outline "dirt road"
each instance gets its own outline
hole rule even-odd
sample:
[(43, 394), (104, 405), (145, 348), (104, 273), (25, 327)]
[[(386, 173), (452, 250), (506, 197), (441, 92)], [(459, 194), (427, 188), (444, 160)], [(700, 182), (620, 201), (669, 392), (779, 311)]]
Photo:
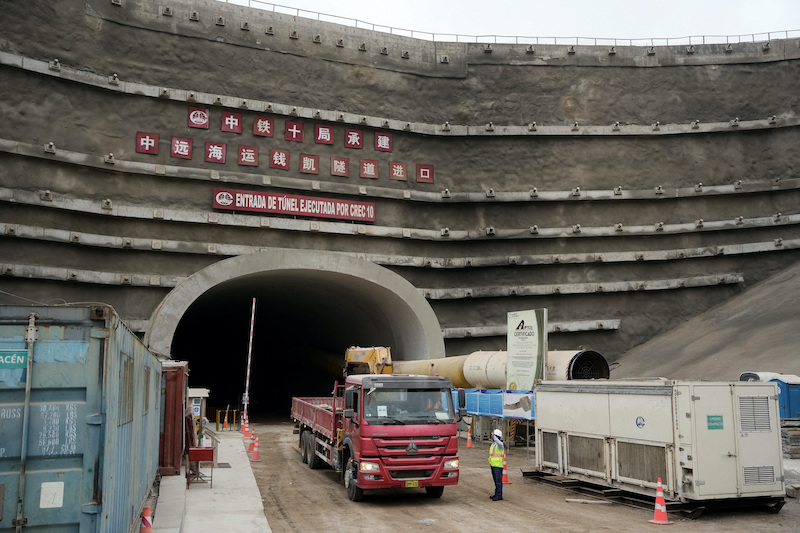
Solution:
[[(632, 532), (659, 527), (648, 523), (655, 512), (619, 504), (590, 504), (567, 502), (568, 499), (591, 500), (591, 498), (522, 477), (522, 470), (532, 470), (532, 458), (527, 460), (525, 447), (510, 447), (508, 455), (508, 473), (511, 484), (504, 487), (504, 501), (490, 502), (493, 486), (487, 460), (489, 443), (475, 443), (474, 449), (460, 448), (460, 480), (458, 485), (446, 488), (441, 499), (428, 499), (423, 489), (369, 491), (363, 502), (355, 503), (349, 500), (335, 473), (331, 469), (311, 470), (302, 461), (291, 421), (254, 422), (252, 426), (259, 435), (261, 463), (251, 463), (262, 497), (265, 513), (273, 533), (367, 531), (371, 533), (406, 531), (455, 532), (484, 530), (511, 531), (574, 532), (599, 531)], [(797, 499), (789, 498), (778, 515), (758, 510), (706, 513), (695, 521), (670, 514), (671, 531), (714, 532), (797, 531), (800, 523), (800, 504)]]

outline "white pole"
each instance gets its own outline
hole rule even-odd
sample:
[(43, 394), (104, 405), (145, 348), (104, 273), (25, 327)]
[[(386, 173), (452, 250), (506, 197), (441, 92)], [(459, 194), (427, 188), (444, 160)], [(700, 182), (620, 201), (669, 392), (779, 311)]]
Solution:
[(247, 365), (246, 378), (244, 404), (244, 415), (248, 415), (249, 395), (250, 374), (253, 340), (254, 326), (256, 302), (255, 296), (252, 300), (252, 305), (250, 325), (249, 341), (248, 352)]

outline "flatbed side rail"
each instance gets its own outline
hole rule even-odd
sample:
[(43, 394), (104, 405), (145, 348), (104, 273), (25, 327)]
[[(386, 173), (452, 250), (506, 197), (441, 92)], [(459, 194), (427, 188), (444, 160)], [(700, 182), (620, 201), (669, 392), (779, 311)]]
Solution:
[(336, 430), (340, 425), (343, 405), (343, 398), (337, 397), (299, 397), (292, 399), (292, 418), (297, 421), (312, 428), (313, 430), (326, 437), (331, 441), (335, 440)]

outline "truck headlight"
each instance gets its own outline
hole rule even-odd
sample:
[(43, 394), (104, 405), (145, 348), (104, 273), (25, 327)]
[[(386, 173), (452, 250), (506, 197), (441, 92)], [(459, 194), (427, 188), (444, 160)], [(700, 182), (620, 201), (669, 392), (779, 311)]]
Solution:
[(380, 470), (379, 464), (377, 463), (362, 461), (359, 466), (361, 472), (379, 472)]
[(452, 459), (444, 462), (444, 469), (458, 469), (459, 465), (459, 460), (457, 459)]

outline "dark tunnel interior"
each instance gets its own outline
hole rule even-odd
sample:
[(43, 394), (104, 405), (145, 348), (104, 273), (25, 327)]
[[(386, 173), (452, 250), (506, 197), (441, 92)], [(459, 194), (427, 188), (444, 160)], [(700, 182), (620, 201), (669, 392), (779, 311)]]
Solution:
[(381, 300), (380, 290), (358, 279), (319, 271), (283, 270), (237, 278), (214, 287), (192, 303), (180, 320), (172, 343), (172, 359), (189, 361), (189, 386), (209, 388), (207, 416), (211, 419), (217, 409), (240, 409), (246, 381), (252, 302), (256, 298), (250, 373), (250, 414), (289, 417), (292, 396), (323, 396), (331, 393), (335, 380), (341, 380), (345, 350), (350, 346), (392, 345), (394, 339), (390, 322), (380, 310)]

